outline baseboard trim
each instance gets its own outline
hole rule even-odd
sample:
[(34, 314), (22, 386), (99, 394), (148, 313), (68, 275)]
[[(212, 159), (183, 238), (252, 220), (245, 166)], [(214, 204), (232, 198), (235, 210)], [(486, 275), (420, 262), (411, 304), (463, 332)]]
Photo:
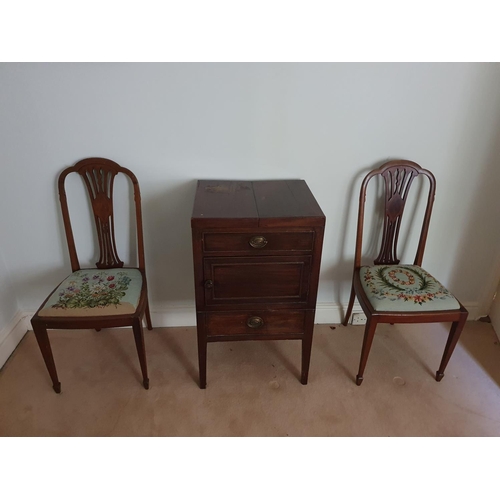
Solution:
[(196, 307), (190, 303), (184, 305), (184, 304), (166, 307), (162, 309), (151, 309), (151, 316), (153, 327), (173, 327), (192, 326), (196, 326)]
[(482, 315), (480, 310), (480, 306), (478, 302), (473, 302), (475, 303), (464, 303), (463, 305), (468, 311), (469, 312), (468, 321), (475, 321), (479, 319)]
[[(0, 369), (13, 352), (28, 330), (31, 330), (30, 320), (34, 313), (31, 311), (19, 311), (8, 325), (0, 331)], [(152, 322), (154, 327), (179, 327), (196, 326), (196, 310), (194, 305), (190, 302), (186, 302), (165, 307), (161, 309), (151, 309)], [(347, 308), (347, 304), (341, 305), (331, 302), (319, 302), (316, 307), (315, 324), (340, 324)], [(468, 320), (473, 321), (479, 319), (479, 312), (480, 308), (478, 303), (468, 303), (464, 305), (469, 312)], [(352, 313), (358, 313), (363, 312), (360, 306), (356, 302)]]
[[(334, 303), (318, 302), (316, 306), (315, 324), (339, 324), (343, 321), (345, 312), (347, 309), (347, 304), (341, 305)], [(353, 309), (352, 314), (363, 313), (362, 307), (355, 303)], [(352, 321), (352, 315), (351, 318)]]
[(0, 369), (2, 368), (24, 336), (30, 328), (29, 322), (30, 314), (20, 311), (18, 311), (10, 323), (0, 330)]

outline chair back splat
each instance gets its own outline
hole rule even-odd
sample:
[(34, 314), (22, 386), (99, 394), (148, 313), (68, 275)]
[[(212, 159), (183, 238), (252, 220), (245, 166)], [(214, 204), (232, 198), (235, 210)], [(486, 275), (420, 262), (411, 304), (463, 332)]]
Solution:
[(371, 171), (364, 179), (361, 188), (359, 206), (358, 226), (355, 259), (355, 266), (360, 268), (361, 264), (363, 225), (367, 186), (370, 180), (378, 175), (383, 176), (385, 192), (385, 207), (381, 247), (378, 255), (374, 262), (376, 264), (397, 264), (401, 261), (397, 258), (397, 247), (402, 218), (409, 192), (414, 179), (420, 175), (427, 177), (429, 181), (429, 189), (427, 203), (418, 246), (414, 262), (415, 265), (421, 265), (425, 248), (429, 225), (435, 194), (435, 188), (436, 184), (434, 176), (431, 172), (422, 168), (414, 162), (406, 160), (397, 160), (386, 163), (378, 169)]
[(110, 160), (99, 158), (90, 158), (81, 161), (63, 171), (60, 176), (58, 184), (61, 207), (72, 269), (74, 272), (80, 268), (70, 220), (65, 187), (66, 177), (73, 172), (80, 174), (88, 191), (92, 207), (98, 240), (100, 255), (96, 267), (101, 269), (119, 268), (125, 264), (120, 260), (116, 247), (114, 226), (113, 195), (114, 180), (118, 173), (122, 173), (130, 179), (133, 185), (136, 219), (139, 269), (144, 270), (144, 250), (142, 228), (141, 199), (139, 186), (136, 176), (129, 170)]

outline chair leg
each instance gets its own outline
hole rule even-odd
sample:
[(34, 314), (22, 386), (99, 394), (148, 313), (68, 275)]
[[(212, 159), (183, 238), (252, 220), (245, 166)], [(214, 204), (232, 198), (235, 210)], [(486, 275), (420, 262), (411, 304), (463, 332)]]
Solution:
[(450, 331), (443, 355), (440, 366), (436, 374), (436, 381), (441, 381), (444, 376), (444, 371), (450, 359), (453, 352), (458, 341), (466, 321), (468, 314), (463, 314), (459, 321), (453, 322)]
[(35, 336), (50, 376), (53, 383), (53, 388), (55, 392), (59, 394), (61, 391), (61, 385), (58, 379), (57, 373), (49, 340), (47, 330), (42, 324), (32, 322), (32, 325)]
[(353, 307), (355, 298), (355, 294), (354, 285), (353, 283), (351, 290), (351, 293), (349, 302), (347, 310), (342, 324), (347, 327), (348, 321), (352, 312)]
[(149, 306), (149, 300), (148, 300), (145, 311), (146, 321), (148, 330), (152, 330), (153, 329), (152, 324)]
[(145, 389), (149, 389), (149, 380), (147, 370), (147, 363), (146, 359), (144, 337), (143, 332), (142, 323), (140, 319), (135, 319), (133, 325), (133, 331), (140, 364), (143, 378), (143, 385)]
[(367, 321), (365, 328), (364, 338), (363, 343), (360, 362), (358, 373), (356, 377), (356, 385), (360, 386), (363, 380), (363, 376), (368, 357), (371, 347), (377, 325), (377, 321), (370, 317)]

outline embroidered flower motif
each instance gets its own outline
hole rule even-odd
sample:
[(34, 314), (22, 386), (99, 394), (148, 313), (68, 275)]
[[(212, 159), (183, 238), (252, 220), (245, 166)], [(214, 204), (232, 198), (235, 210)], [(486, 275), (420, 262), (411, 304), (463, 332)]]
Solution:
[[(58, 302), (51, 307), (62, 309), (73, 308), (88, 308), (103, 307), (111, 305), (118, 305), (125, 294), (132, 279), (125, 272), (121, 271), (114, 275), (106, 276), (106, 272), (101, 272), (97, 273), (92, 276), (92, 281), (89, 281), (89, 277), (85, 274), (79, 273), (74, 273), (80, 282), (72, 280), (67, 284), (70, 285), (60, 291)], [(114, 283), (105, 284), (110, 281)]]
[[(398, 270), (393, 270), (388, 273), (389, 277), (395, 282), (402, 285), (406, 285), (406, 286), (415, 284), (415, 279), (413, 275), (409, 272), (407, 270), (401, 269), (396, 269)], [(397, 274), (402, 274), (406, 276), (407, 277), (407, 281), (405, 281), (397, 276), (399, 275)]]

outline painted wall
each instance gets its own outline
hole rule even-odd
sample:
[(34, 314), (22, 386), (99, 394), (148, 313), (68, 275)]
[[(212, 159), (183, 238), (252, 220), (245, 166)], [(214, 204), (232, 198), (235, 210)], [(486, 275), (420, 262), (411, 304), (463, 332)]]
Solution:
[(0, 345), (3, 340), (2, 329), (12, 321), (18, 311), (19, 307), (16, 296), (16, 293), (12, 285), (11, 278), (6, 265), (1, 248), (0, 251)]
[[(190, 216), (197, 178), (257, 179), (304, 178), (328, 217), (318, 301), (334, 308), (348, 301), (354, 246), (357, 203), (360, 180), (368, 170), (391, 158), (408, 158), (433, 171), (437, 179), (437, 195), (424, 264), (465, 303), (485, 315), (500, 278), (499, 184), (500, 130), (500, 64), (52, 64), (4, 64), (0, 64), (0, 162), (2, 173), (0, 232), (4, 257), (21, 310), (33, 311), (70, 268), (56, 193), (56, 180), (60, 170), (87, 156), (109, 157), (137, 173), (142, 191), (146, 250), (152, 308), (158, 314), (179, 306), (192, 308), (194, 302), (190, 234)], [(83, 262), (93, 263), (94, 255), (89, 243), (92, 232), (80, 185), (75, 178), (68, 189), (77, 196), (71, 208)], [(128, 245), (128, 221), (124, 218), (117, 225), (125, 229), (126, 257), (135, 255)], [(403, 258), (414, 258), (408, 247), (404, 247)], [(416, 240), (416, 232), (408, 234), (411, 241)]]

